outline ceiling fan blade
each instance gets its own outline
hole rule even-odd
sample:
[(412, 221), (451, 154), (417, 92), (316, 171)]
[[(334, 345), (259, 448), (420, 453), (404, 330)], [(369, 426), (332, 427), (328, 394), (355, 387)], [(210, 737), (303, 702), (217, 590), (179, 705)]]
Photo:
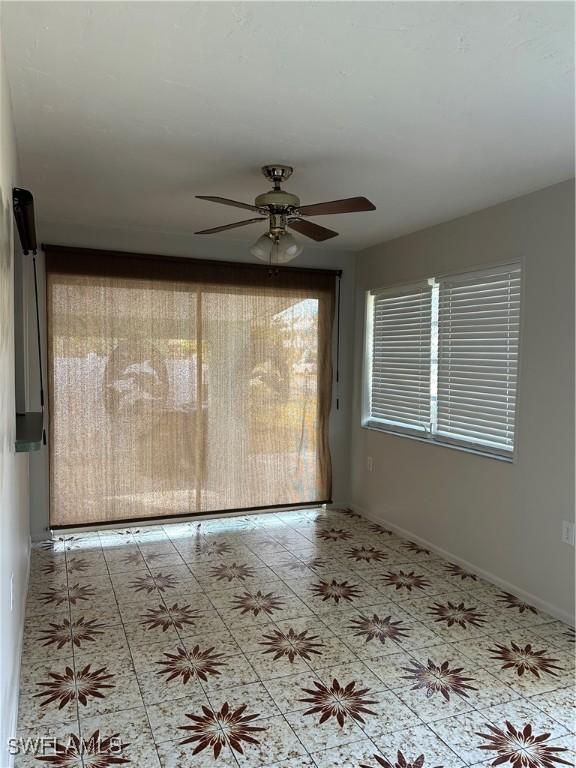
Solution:
[(251, 223), (261, 221), (269, 221), (263, 217), (258, 217), (233, 223), (199, 231), (194, 233), (195, 235), (210, 234), (215, 233), (238, 227), (244, 226)]
[(316, 241), (323, 241), (338, 236), (338, 233), (309, 221), (298, 218), (293, 218), (288, 220), (288, 226), (301, 234), (310, 238)]
[(303, 215), (309, 216), (338, 214), (350, 212), (359, 212), (375, 210), (376, 207), (366, 197), (355, 197), (351, 198), (304, 206), (299, 208), (298, 212)]
[(259, 208), (253, 205), (232, 200), (227, 198), (215, 196), (204, 196), (196, 195), (196, 199), (200, 199), (215, 202), (226, 205), (240, 208), (253, 211), (259, 211)]

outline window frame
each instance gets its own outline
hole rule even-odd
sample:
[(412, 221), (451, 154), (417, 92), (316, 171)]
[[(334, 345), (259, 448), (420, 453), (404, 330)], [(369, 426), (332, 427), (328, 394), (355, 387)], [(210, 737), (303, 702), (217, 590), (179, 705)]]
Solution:
[[(520, 428), (519, 417), (521, 393), (520, 380), (522, 376), (524, 311), (525, 295), (525, 259), (521, 256), (512, 260), (471, 266), (458, 270), (449, 270), (414, 278), (408, 281), (404, 280), (365, 290), (364, 330), (363, 328), (364, 341), (362, 371), (361, 416), (361, 427), (368, 430), (386, 433), (392, 436), (405, 437), (426, 444), (440, 446), (512, 464), (517, 464)], [(514, 416), (514, 447), (510, 451), (431, 432), (393, 424), (373, 418), (370, 411), (371, 404), (373, 324), (372, 326), (374, 296), (379, 293), (404, 287), (408, 288), (426, 281), (432, 281), (438, 283), (443, 279), (474, 273), (480, 274), (507, 268), (520, 268), (520, 306), (518, 352), (518, 368)]]

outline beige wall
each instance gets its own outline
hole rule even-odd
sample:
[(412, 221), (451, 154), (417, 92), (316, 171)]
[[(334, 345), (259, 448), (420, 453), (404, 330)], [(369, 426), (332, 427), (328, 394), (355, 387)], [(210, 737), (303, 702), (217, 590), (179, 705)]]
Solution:
[(15, 183), (16, 159), (10, 105), (0, 42), (0, 595), (0, 766), (11, 765), (6, 751), (7, 739), (14, 735), (16, 725), (20, 651), (28, 570), (29, 548), (28, 493), (28, 454), (15, 454), (15, 395), (13, 243), (12, 187)]
[[(574, 519), (574, 183), (565, 182), (537, 192), (389, 242), (360, 253), (357, 260), (356, 337), (352, 431), (351, 501), (356, 507), (375, 519), (389, 522), (510, 585), (562, 618), (574, 616), (574, 548), (561, 542), (561, 521)], [(519, 387), (518, 462), (513, 464), (361, 428), (362, 364), (365, 290), (445, 272), (517, 259), (523, 260), (524, 293)], [(373, 457), (373, 472), (367, 472), (367, 456)]]

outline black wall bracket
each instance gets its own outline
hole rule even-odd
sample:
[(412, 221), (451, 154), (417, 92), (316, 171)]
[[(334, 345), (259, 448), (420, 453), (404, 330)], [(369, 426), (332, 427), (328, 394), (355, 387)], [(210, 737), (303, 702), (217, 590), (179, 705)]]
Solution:
[(17, 451), (37, 450), (40, 446), (40, 440), (46, 445), (46, 432), (44, 428), (44, 399), (42, 357), (36, 264), (37, 242), (36, 237), (33, 194), (27, 190), (15, 187), (13, 191), (13, 210), (23, 253), (26, 254), (33, 253), (33, 261), (36, 320), (39, 368), (41, 413), (17, 414), (16, 447)]
[(18, 232), (24, 254), (32, 253), (36, 255), (37, 249), (33, 196), (30, 191), (15, 187), (13, 190), (13, 208)]

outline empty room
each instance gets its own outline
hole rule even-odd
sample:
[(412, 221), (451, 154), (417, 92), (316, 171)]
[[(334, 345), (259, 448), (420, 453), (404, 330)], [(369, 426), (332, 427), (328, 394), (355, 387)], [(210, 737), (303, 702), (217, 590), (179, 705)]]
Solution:
[(576, 764), (575, 607), (575, 178), (574, 6), (573, 2), (274, 1), (0, 1), (0, 768), (555, 768)]

